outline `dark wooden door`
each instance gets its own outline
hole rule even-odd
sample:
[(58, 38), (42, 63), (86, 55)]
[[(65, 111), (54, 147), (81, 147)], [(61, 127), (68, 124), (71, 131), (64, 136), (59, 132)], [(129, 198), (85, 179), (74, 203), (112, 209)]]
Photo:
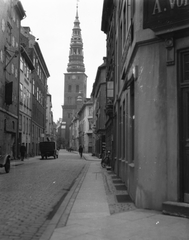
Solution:
[(179, 103), (180, 113), (180, 147), (181, 155), (180, 153), (181, 173), (181, 197), (184, 202), (188, 202), (189, 204), (189, 48), (186, 52), (186, 50), (181, 52), (180, 55), (179, 63), (180, 67), (179, 66), (179, 71), (180, 99)]

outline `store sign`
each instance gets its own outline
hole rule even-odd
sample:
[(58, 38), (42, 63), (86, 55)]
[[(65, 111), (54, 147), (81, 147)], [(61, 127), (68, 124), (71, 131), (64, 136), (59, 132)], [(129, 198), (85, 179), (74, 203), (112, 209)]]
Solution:
[(149, 28), (156, 32), (159, 31), (175, 29), (175, 28), (189, 24), (189, 0), (144, 0), (144, 8), (143, 15), (144, 13), (143, 19), (144, 19), (143, 23), (143, 27), (144, 29)]

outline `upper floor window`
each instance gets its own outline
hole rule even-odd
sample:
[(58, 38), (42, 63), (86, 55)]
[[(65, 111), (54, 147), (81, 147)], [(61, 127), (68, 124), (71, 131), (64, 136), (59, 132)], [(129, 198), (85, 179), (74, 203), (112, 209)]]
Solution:
[(69, 97), (66, 99), (68, 100), (68, 104), (71, 104), (72, 103), (72, 99), (73, 98)]
[(16, 67), (15, 69), (15, 78), (19, 77), (18, 76), (18, 71)]
[(92, 130), (92, 124), (93, 126), (92, 120), (89, 120), (89, 130)]
[(20, 57), (20, 70), (24, 71), (22, 70), (24, 70), (24, 66), (23, 59), (24, 58)]
[(19, 114), (19, 130), (22, 130), (22, 116), (23, 115)]
[(14, 22), (16, 21), (15, 12), (13, 8), (11, 12), (12, 12), (12, 18)]
[(76, 85), (76, 91), (78, 94), (79, 90), (79, 85)]
[(39, 64), (37, 67), (37, 74), (39, 77)]
[(37, 86), (37, 100), (39, 100), (39, 88)]
[(0, 60), (3, 64), (4, 58), (3, 51), (1, 49), (0, 54)]
[(32, 85), (32, 92), (34, 96), (35, 93), (35, 80), (33, 78)]
[(20, 82), (20, 102), (24, 103), (23, 102), (23, 86)]
[(89, 116), (92, 116), (93, 114), (93, 108), (91, 107), (89, 107)]
[(35, 54), (33, 57), (33, 65), (35, 66), (36, 59), (35, 58)]
[(72, 113), (68, 113), (68, 118), (71, 118), (72, 117)]
[(68, 85), (68, 92), (71, 92), (72, 90), (72, 86), (70, 85)]
[(12, 28), (9, 22), (7, 22), (7, 42), (11, 47), (11, 30)]
[(14, 74), (14, 64), (12, 62), (11, 67), (11, 73)]
[(5, 29), (5, 21), (6, 20), (2, 19), (2, 30), (4, 33)]

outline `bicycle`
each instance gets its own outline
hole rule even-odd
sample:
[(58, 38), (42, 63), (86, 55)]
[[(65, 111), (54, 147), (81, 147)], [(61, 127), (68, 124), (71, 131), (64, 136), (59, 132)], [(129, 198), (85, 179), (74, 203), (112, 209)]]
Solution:
[(110, 166), (110, 151), (108, 151), (106, 155), (103, 157), (102, 156), (101, 164), (102, 168), (105, 168), (106, 166)]

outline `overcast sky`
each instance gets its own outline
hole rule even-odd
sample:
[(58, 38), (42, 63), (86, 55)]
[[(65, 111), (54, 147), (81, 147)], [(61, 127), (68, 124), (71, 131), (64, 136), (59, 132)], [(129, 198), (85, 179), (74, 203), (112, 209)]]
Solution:
[[(29, 26), (33, 35), (37, 38), (39, 38), (38, 42), (47, 66), (50, 74), (48, 79), (49, 93), (52, 95), (53, 113), (55, 123), (62, 115), (62, 108), (64, 97), (64, 75), (67, 71), (67, 67), (69, 54), (70, 42), (76, 14), (76, 0), (21, 0), (23, 7), (26, 12), (26, 18), (21, 23), (22, 26)], [(98, 66), (100, 66), (103, 62), (103, 58), (106, 54), (106, 35), (101, 30), (101, 23), (103, 0), (80, 0), (78, 3), (78, 11), (82, 37), (83, 41), (85, 72), (88, 77), (87, 86), (87, 97), (90, 97)]]

